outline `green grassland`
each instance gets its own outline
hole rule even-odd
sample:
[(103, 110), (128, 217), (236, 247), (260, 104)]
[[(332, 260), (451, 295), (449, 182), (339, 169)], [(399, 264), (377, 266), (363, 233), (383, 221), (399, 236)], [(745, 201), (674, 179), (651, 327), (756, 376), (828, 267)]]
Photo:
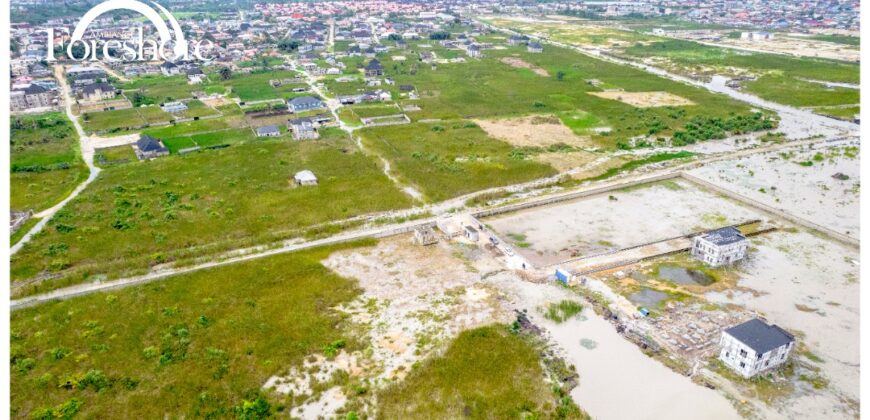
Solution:
[(81, 122), (84, 129), (90, 133), (117, 133), (146, 126), (150, 124), (171, 122), (175, 119), (172, 115), (163, 111), (157, 106), (152, 106), (97, 112), (86, 113), (81, 116)]
[(432, 124), (417, 123), (364, 129), (358, 132), (365, 146), (372, 149), (391, 163), (391, 167), (398, 177), (420, 188), (426, 197), (435, 202), (486, 188), (514, 184), (555, 174), (555, 170), (547, 165), (512, 156), (512, 147), (508, 144), (487, 136), (483, 130), (469, 121), (453, 120)]
[(198, 100), (191, 100), (184, 103), (189, 108), (181, 114), (187, 118), (203, 117), (219, 115), (220, 113), (216, 110), (206, 105), (202, 102)]
[(180, 149), (199, 146), (204, 148), (212, 146), (227, 144), (238, 144), (246, 142), (254, 141), (258, 139), (254, 133), (250, 128), (241, 128), (237, 129), (230, 129), (183, 136), (169, 137), (163, 139), (165, 145), (169, 148), (171, 153), (175, 153)]
[[(247, 74), (238, 73), (233, 75), (229, 80), (219, 82), (232, 90), (231, 95), (237, 97), (244, 102), (274, 99), (284, 99), (297, 95), (291, 92), (293, 88), (306, 86), (304, 83), (283, 85), (279, 87), (272, 87), (269, 83), (270, 80), (277, 79), (291, 79), (299, 75), (291, 71), (280, 70), (278, 71), (257, 71)], [(213, 79), (217, 76), (212, 76)]]
[(587, 418), (575, 405), (557, 407), (554, 393), (546, 383), (536, 347), (521, 336), (510, 333), (505, 325), (492, 325), (462, 332), (442, 355), (429, 360), (411, 372), (403, 381), (396, 383), (378, 394), (378, 416), (383, 418), (427, 419), (444, 418), (499, 419), (550, 418)]
[[(145, 272), (153, 265), (163, 263), (190, 263), (190, 259), (238, 248), (303, 235), (305, 229), (317, 224), (345, 219), (357, 215), (411, 206), (410, 199), (393, 185), (372, 160), (360, 153), (342, 131), (322, 130), (321, 139), (315, 142), (289, 142), (285, 139), (263, 140), (219, 149), (106, 168), (91, 186), (52, 219), (44, 230), (12, 258), (12, 281), (16, 282), (47, 275), (50, 280), (21, 288), (17, 294), (29, 294), (90, 280), (96, 275), (114, 277)], [(304, 169), (312, 170), (319, 179), (319, 186), (297, 187), (292, 182), (293, 174)]]
[(190, 98), (193, 91), (202, 90), (202, 85), (190, 85), (185, 75), (166, 76), (158, 75), (150, 75), (136, 78), (119, 86), (120, 89), (127, 91), (138, 91), (155, 103), (169, 102), (175, 100)]
[(858, 91), (853, 89), (830, 89), (820, 84), (808, 82), (803, 80), (816, 80), (834, 82), (859, 83), (859, 68), (857, 64), (829, 60), (809, 58), (798, 58), (775, 54), (751, 53), (699, 44), (690, 41), (668, 40), (645, 45), (638, 44), (624, 50), (625, 54), (635, 57), (666, 57), (676, 64), (684, 66), (688, 69), (700, 65), (717, 67), (725, 65), (745, 69), (758, 75), (757, 80), (746, 83), (746, 90), (768, 100), (796, 106), (807, 106), (852, 104), (857, 103)]
[(835, 107), (827, 107), (817, 108), (813, 111), (820, 114), (842, 119), (848, 120), (852, 120), (854, 116), (860, 114), (860, 107), (856, 105), (855, 106)]
[(347, 107), (360, 118), (365, 118), (389, 115), (393, 115), (403, 113), (393, 102), (388, 104), (364, 105), (358, 105)]
[[(433, 71), (430, 66), (411, 63), (399, 63), (396, 71), (387, 65), (386, 74), (395, 79), (397, 84), (410, 84), (416, 87), (421, 97), (417, 102), (423, 110), (410, 114), (415, 120), (437, 118), (485, 118), (498, 116), (527, 115), (533, 113), (556, 113), (582, 110), (593, 114), (594, 118), (611, 128), (610, 134), (594, 133), (591, 138), (605, 147), (613, 148), (620, 139), (648, 134), (652, 123), (656, 126), (656, 135), (667, 136), (698, 116), (723, 118), (732, 115), (748, 115), (750, 111), (748, 107), (723, 95), (714, 94), (702, 89), (675, 82), (626, 66), (609, 63), (579, 54), (571, 50), (547, 46), (542, 54), (527, 53), (524, 48), (510, 47), (504, 50), (486, 50), (484, 59), (458, 64), (441, 64)], [(619, 101), (600, 98), (588, 93), (602, 90), (586, 82), (595, 79), (630, 92), (664, 91), (689, 99), (697, 105), (679, 107), (637, 108)], [(528, 69), (518, 69), (499, 61), (510, 55), (548, 71), (551, 77), (543, 77)]]
[[(337, 276), (318, 263), (337, 247), (280, 255), (179, 276), (156, 283), (105, 293), (100, 293), (17, 311), (11, 314), (11, 417), (19, 418), (109, 418), (247, 418), (235, 408), (259, 398), (268, 402), (265, 412), (275, 413), (283, 401), (259, 389), (267, 378), (301, 364), (304, 357), (321, 351), (329, 343), (342, 339), (350, 351), (357, 348), (343, 324), (344, 316), (332, 308), (353, 298), (359, 293), (355, 281)], [(68, 416), (47, 417), (44, 410), (65, 404), (67, 408), (78, 407)]]
[(87, 178), (88, 170), (81, 159), (78, 149), (78, 136), (70, 121), (61, 113), (47, 113), (34, 116), (11, 117), (10, 122), (10, 169), (10, 204), (12, 209), (19, 210), (31, 209), (37, 211), (50, 207), (69, 195), (76, 186)]
[(814, 35), (809, 37), (809, 39), (820, 41), (830, 42), (844, 45), (855, 46), (860, 46), (860, 37), (851, 36), (843, 35)]
[(95, 162), (98, 166), (105, 167), (120, 164), (139, 161), (131, 145), (123, 145), (106, 148), (100, 148), (95, 151)]

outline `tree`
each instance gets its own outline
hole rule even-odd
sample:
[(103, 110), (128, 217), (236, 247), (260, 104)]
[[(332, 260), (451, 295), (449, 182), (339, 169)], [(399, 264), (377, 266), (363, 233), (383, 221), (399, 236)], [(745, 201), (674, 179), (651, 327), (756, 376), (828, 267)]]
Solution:
[(450, 38), (450, 33), (445, 31), (441, 31), (437, 32), (434, 32), (429, 35), (430, 40), (445, 40)]
[(229, 80), (232, 76), (232, 71), (228, 68), (230, 67), (223, 66), (218, 70), (219, 76), (221, 80)]
[(566, 75), (564, 71), (557, 71), (556, 75), (556, 79), (559, 81), (563, 81), (565, 76)]
[(290, 53), (296, 51), (300, 45), (299, 41), (295, 40), (286, 39), (282, 39), (278, 44), (278, 49), (285, 52)]

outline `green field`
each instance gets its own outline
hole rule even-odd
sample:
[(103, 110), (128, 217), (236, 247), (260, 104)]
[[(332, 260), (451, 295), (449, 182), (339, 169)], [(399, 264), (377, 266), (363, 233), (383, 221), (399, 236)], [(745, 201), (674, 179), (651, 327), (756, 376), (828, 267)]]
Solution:
[(307, 355), (321, 352), (325, 345), (343, 338), (349, 351), (357, 347), (341, 321), (345, 317), (332, 308), (351, 299), (359, 293), (355, 281), (336, 276), (318, 262), (336, 248), (321, 249), (281, 255), (178, 276), (155, 283), (107, 293), (99, 293), (11, 313), (11, 417), (16, 418), (72, 418), (59, 415), (48, 417), (44, 411), (65, 404), (78, 407), (75, 418), (263, 418), (258, 416), (244, 417), (235, 408), (261, 397), (270, 404), (266, 411), (275, 414), (284, 401), (260, 389), (269, 376), (286, 372), (292, 366), (298, 366)]
[(812, 83), (805, 80), (851, 83), (859, 83), (859, 68), (857, 64), (830, 60), (807, 58), (798, 58), (775, 54), (749, 53), (735, 50), (704, 45), (688, 41), (668, 40), (645, 45), (635, 45), (624, 50), (625, 54), (634, 57), (666, 57), (686, 71), (693, 71), (695, 66), (705, 66), (720, 67), (724, 65), (745, 69), (759, 76), (757, 80), (746, 83), (746, 90), (768, 100), (795, 106), (811, 106), (852, 104), (857, 103), (858, 93), (857, 89), (828, 88), (818, 83)]
[(181, 114), (183, 117), (190, 118), (212, 116), (221, 114), (216, 110), (206, 105), (202, 102), (198, 100), (191, 100), (184, 103), (189, 108)]
[(829, 42), (846, 45), (853, 46), (860, 46), (860, 37), (851, 36), (843, 35), (814, 35), (809, 37), (809, 39)]
[(508, 332), (507, 325), (492, 325), (462, 332), (453, 342), (443, 355), (427, 361), (413, 371), (402, 381), (395, 384), (378, 394), (378, 418), (446, 419), (451, 418), (490, 419), (589, 418), (572, 403), (557, 406), (556, 396), (547, 383), (539, 358), (539, 350), (525, 338)]
[(85, 130), (91, 133), (115, 133), (128, 130), (135, 129), (146, 126), (150, 124), (171, 122), (174, 118), (172, 115), (161, 110), (158, 106), (152, 105), (152, 106), (97, 112), (86, 113), (81, 116), (81, 122)]
[[(305, 229), (317, 224), (345, 219), (356, 215), (408, 207), (411, 200), (390, 182), (373, 161), (358, 151), (341, 131), (323, 130), (317, 142), (288, 142), (282, 139), (257, 141), (220, 149), (107, 168), (91, 186), (51, 220), (44, 230), (11, 259), (13, 283), (48, 274), (53, 279), (19, 289), (16, 294), (29, 294), (90, 280), (96, 275), (118, 276), (145, 272), (155, 264), (170, 262), (190, 263), (190, 259), (238, 248), (303, 235)], [(312, 170), (319, 179), (319, 186), (297, 188), (292, 182), (293, 174), (304, 169)]]
[(371, 148), (391, 163), (391, 168), (397, 177), (420, 188), (425, 196), (432, 201), (439, 201), (486, 188), (513, 184), (553, 175), (556, 171), (548, 166), (529, 160), (512, 157), (512, 147), (507, 143), (488, 137), (482, 129), (470, 121), (452, 120), (431, 124), (418, 123), (365, 129), (358, 132), (367, 148)]
[(10, 122), (11, 131), (10, 140), (10, 201), (11, 208), (20, 211), (31, 209), (37, 211), (49, 208), (70, 194), (75, 187), (87, 178), (88, 170), (79, 154), (78, 136), (69, 120), (62, 113), (47, 113), (34, 116), (11, 117)]
[[(219, 82), (224, 85), (231, 88), (232, 96), (238, 97), (242, 101), (247, 102), (274, 99), (285, 99), (291, 97), (298, 95), (291, 92), (293, 88), (302, 87), (307, 86), (303, 83), (297, 83), (273, 87), (268, 82), (274, 79), (291, 79), (298, 76), (296, 72), (281, 70), (276, 71), (257, 71), (247, 74), (239, 73), (233, 75), (231, 79)], [(210, 76), (214, 79), (218, 76)]]
[[(750, 110), (746, 105), (722, 95), (662, 78), (630, 67), (609, 63), (582, 55), (570, 50), (547, 46), (542, 54), (529, 53), (522, 47), (509, 47), (504, 50), (487, 50), (484, 58), (463, 63), (439, 65), (435, 71), (429, 66), (410, 63), (398, 64), (396, 69), (386, 65), (386, 74), (396, 80), (396, 85), (410, 84), (415, 86), (421, 97), (417, 102), (423, 110), (410, 114), (414, 120), (427, 119), (483, 118), (526, 115), (536, 113), (556, 113), (583, 110), (611, 129), (609, 134), (593, 133), (591, 139), (608, 148), (614, 148), (619, 140), (649, 133), (652, 123), (656, 128), (656, 135), (666, 136), (680, 129), (696, 116), (724, 118), (735, 114), (748, 115)], [(637, 108), (619, 101), (600, 98), (588, 93), (602, 90), (586, 81), (594, 79), (629, 92), (665, 91), (692, 101), (696, 106)], [(547, 71), (550, 77), (538, 75), (530, 69), (516, 68), (499, 60), (506, 57), (518, 59)]]
[(818, 108), (814, 109), (814, 112), (824, 115), (826, 115), (846, 120), (851, 120), (860, 113), (860, 106), (854, 105), (856, 106), (834, 107), (826, 107)]
[(258, 140), (256, 136), (250, 128), (240, 128), (238, 129), (230, 129), (198, 134), (180, 136), (163, 138), (164, 144), (169, 148), (171, 153), (175, 153), (180, 149), (198, 146), (204, 148), (212, 146), (227, 144), (236, 144)]
[(105, 167), (114, 165), (135, 162), (139, 161), (131, 145), (122, 145), (107, 148), (103, 148), (95, 150), (95, 162), (98, 166)]
[(191, 92), (204, 89), (202, 85), (193, 85), (189, 84), (185, 75), (166, 76), (158, 75), (152, 75), (136, 78), (119, 86), (119, 88), (128, 91), (138, 91), (157, 104), (192, 97)]

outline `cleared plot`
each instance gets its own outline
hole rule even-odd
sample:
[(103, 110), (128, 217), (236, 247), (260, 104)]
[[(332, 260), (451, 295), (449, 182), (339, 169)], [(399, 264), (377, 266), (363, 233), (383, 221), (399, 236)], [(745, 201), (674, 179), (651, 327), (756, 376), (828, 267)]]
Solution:
[(246, 102), (262, 100), (287, 98), (293, 96), (292, 90), (295, 88), (306, 87), (305, 83), (288, 84), (277, 87), (270, 85), (269, 81), (275, 79), (292, 79), (300, 75), (290, 71), (279, 70), (281, 71), (264, 71), (233, 75), (231, 79), (220, 82), (225, 86), (230, 87), (233, 95)]
[(594, 146), (589, 137), (581, 137), (575, 134), (571, 129), (564, 125), (560, 119), (551, 115), (535, 115), (523, 117), (488, 120), (473, 120), (492, 137), (505, 141), (514, 146), (521, 147), (534, 147), (549, 146), (557, 144), (564, 144), (572, 146)]
[(344, 339), (348, 350), (358, 346), (342, 325), (343, 316), (331, 308), (353, 299), (359, 292), (354, 281), (335, 275), (318, 262), (338, 247), (281, 255), (179, 276), (158, 283), (50, 303), (11, 314), (11, 416), (17, 418), (45, 417), (45, 411), (65, 403), (78, 407), (67, 414), (83, 417), (119, 416), (136, 418), (222, 416), (241, 410), (245, 401), (269, 401), (256, 417), (260, 418), (284, 401), (259, 389), (269, 376), (303, 363), (303, 358), (324, 348), (329, 343)]
[(170, 122), (174, 119), (172, 115), (163, 111), (157, 106), (147, 106), (145, 107), (133, 108), (83, 114), (82, 119), (82, 123), (85, 129), (90, 132), (108, 132), (110, 133), (139, 128), (149, 124)]
[(119, 89), (137, 91), (155, 103), (159, 103), (181, 99), (190, 98), (193, 91), (202, 89), (202, 85), (192, 85), (188, 84), (187, 77), (183, 75), (170, 76), (152, 75), (137, 78), (119, 86)]
[(445, 121), (444, 123), (430, 124), (417, 123), (405, 125), (364, 129), (358, 132), (365, 145), (390, 162), (392, 172), (404, 181), (421, 188), (426, 197), (435, 202), (486, 188), (513, 184), (553, 175), (556, 171), (550, 167), (510, 153), (515, 149), (508, 144), (489, 137), (485, 131), (470, 121)]
[(360, 118), (366, 118), (390, 115), (401, 114), (402, 110), (395, 104), (377, 104), (373, 105), (356, 105), (347, 108), (350, 110)]
[(188, 109), (181, 114), (186, 118), (202, 117), (218, 115), (220, 113), (211, 107), (198, 100), (190, 100), (185, 103)]
[(237, 116), (217, 118), (179, 123), (168, 126), (145, 129), (142, 132), (161, 139), (201, 133), (206, 133), (220, 131), (232, 128), (237, 128), (246, 126), (244, 119)]
[(123, 145), (106, 148), (98, 149), (95, 152), (95, 161), (98, 166), (104, 167), (126, 163), (137, 162), (138, 160), (131, 145)]
[[(228, 144), (232, 145), (256, 140), (257, 138), (250, 128), (243, 128), (239, 129), (230, 129), (204, 133), (174, 137), (163, 139), (167, 146), (173, 152), (183, 148), (198, 146), (204, 148), (212, 146)], [(174, 144), (175, 150), (169, 145)]]
[(536, 347), (524, 338), (508, 332), (506, 325), (495, 325), (466, 331), (458, 336), (443, 355), (427, 361), (410, 373), (407, 378), (378, 394), (378, 415), (384, 418), (516, 418), (555, 416), (558, 410), (561, 418), (589, 418), (572, 403), (565, 406), (554, 407), (553, 393), (545, 381), (545, 376), (540, 364)]
[(778, 208), (857, 239), (860, 232), (859, 210), (860, 186), (860, 151), (857, 142), (833, 147), (809, 149), (790, 149), (782, 152), (754, 155), (734, 160), (718, 162), (693, 170), (692, 174), (771, 206)]
[(683, 106), (696, 105), (691, 101), (667, 92), (633, 92), (611, 91), (605, 92), (590, 92), (591, 95), (611, 100), (615, 100), (640, 108), (675, 106)]
[[(13, 282), (48, 276), (53, 279), (17, 287), (18, 296), (90, 280), (91, 276), (104, 274), (111, 277), (142, 272), (157, 264), (190, 261), (185, 259), (202, 257), (241, 247), (300, 236), (311, 226), (363, 214), (410, 206), (410, 199), (391, 183), (374, 162), (358, 151), (342, 132), (325, 130), (318, 142), (263, 141), (186, 155), (163, 158), (148, 162), (107, 168), (93, 185), (50, 221), (43, 234), (32, 241), (13, 258)], [(312, 170), (318, 178), (318, 186), (296, 187), (292, 181), (293, 174), (304, 169)], [(47, 248), (55, 249), (60, 243), (64, 248), (46, 259)]]
[(88, 172), (78, 153), (78, 137), (71, 123), (62, 113), (50, 113), (33, 116), (11, 117), (10, 122), (10, 173), (10, 204), (12, 209), (19, 210), (31, 209), (37, 211), (50, 207), (66, 197), (78, 184), (86, 179)]
[(514, 57), (503, 57), (500, 62), (510, 65), (511, 67), (532, 70), (536, 74), (543, 77), (550, 77), (550, 74), (544, 69), (533, 65), (525, 61), (520, 58)]
[(661, 240), (705, 229), (715, 228), (759, 218), (758, 213), (710, 192), (699, 189), (684, 181), (664, 181), (568, 202), (499, 216), (485, 220), (506, 240), (510, 240), (518, 252), (530, 259), (533, 264), (542, 265), (552, 264), (569, 258)]

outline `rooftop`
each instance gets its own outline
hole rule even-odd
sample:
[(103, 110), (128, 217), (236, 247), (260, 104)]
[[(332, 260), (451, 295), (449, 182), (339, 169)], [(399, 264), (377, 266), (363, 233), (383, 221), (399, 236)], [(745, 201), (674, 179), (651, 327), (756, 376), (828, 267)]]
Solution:
[(725, 330), (725, 332), (754, 350), (757, 354), (762, 354), (794, 341), (794, 337), (790, 333), (775, 325), (769, 325), (759, 319), (756, 318)]
[(730, 226), (708, 232), (702, 235), (702, 238), (716, 245), (726, 245), (746, 240), (746, 237), (742, 235), (738, 229), (732, 226)]

